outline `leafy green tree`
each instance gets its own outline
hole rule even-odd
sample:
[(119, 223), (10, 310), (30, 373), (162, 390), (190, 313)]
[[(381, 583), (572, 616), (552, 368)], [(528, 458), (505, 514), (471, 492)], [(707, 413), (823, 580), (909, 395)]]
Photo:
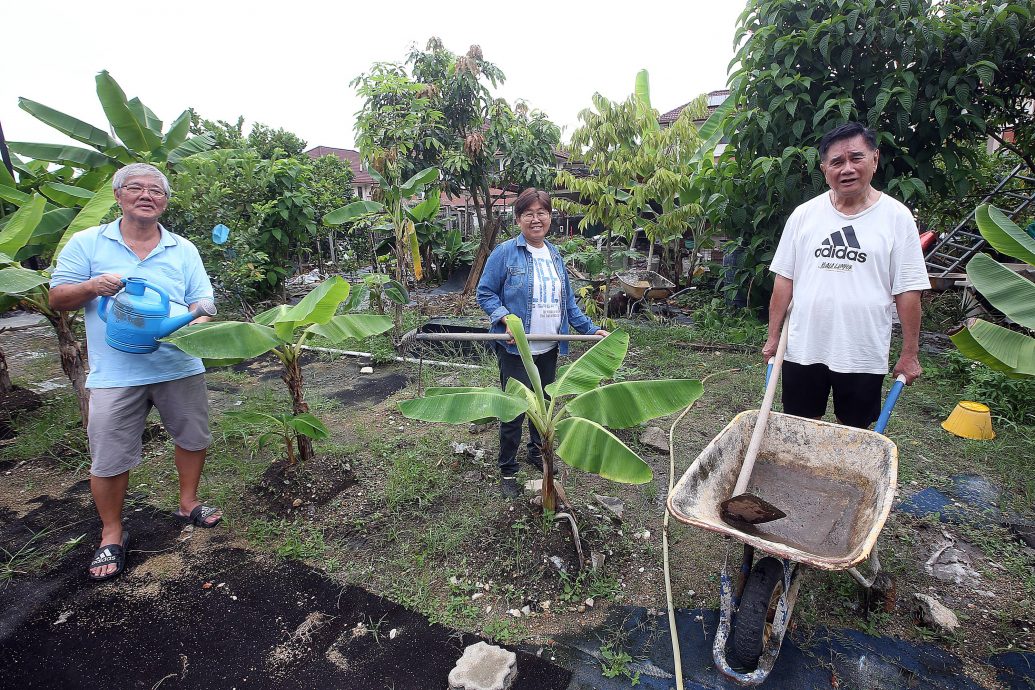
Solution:
[(703, 143), (693, 120), (705, 118), (707, 105), (703, 96), (687, 106), (671, 126), (662, 129), (658, 122), (658, 112), (651, 107), (647, 72), (642, 71), (637, 75), (635, 92), (621, 103), (613, 103), (599, 94), (593, 96), (594, 108), (584, 110), (578, 115), (582, 125), (573, 133), (570, 148), (573, 156), (591, 169), (590, 176), (580, 177), (567, 170), (557, 173), (558, 186), (578, 192), (578, 201), (558, 199), (558, 207), (565, 212), (585, 215), (579, 226), (583, 228), (598, 224), (630, 240), (637, 228), (642, 228), (652, 244), (648, 257), (652, 257), (655, 241), (671, 247), (671, 275), (679, 280), (682, 236), (689, 230), (696, 231), (696, 243), (704, 245), (704, 229), (701, 204), (678, 198), (681, 190), (690, 187), (694, 170), (691, 162)]
[(681, 410), (703, 394), (701, 382), (694, 380), (629, 381), (600, 386), (601, 380), (613, 378), (628, 352), (629, 334), (618, 330), (597, 343), (573, 363), (559, 369), (556, 382), (543, 386), (531, 354), (521, 320), (512, 314), (504, 317), (515, 340), (532, 389), (512, 377), (505, 391), (494, 388), (430, 388), (424, 398), (400, 402), (399, 409), (406, 417), (427, 421), (460, 424), (494, 418), (509, 422), (524, 412), (542, 435), (543, 447), (543, 508), (552, 512), (556, 505), (552, 476), (555, 456), (574, 467), (622, 483), (642, 484), (651, 480), (653, 474), (648, 464), (605, 427), (629, 428), (651, 419)]
[(716, 186), (729, 202), (718, 206), (713, 219), (739, 240), (745, 255), (736, 288), (769, 283), (766, 270), (783, 224), (794, 207), (825, 189), (816, 147), (822, 135), (846, 121), (858, 120), (877, 130), (882, 154), (875, 185), (911, 204), (930, 189), (946, 195), (969, 193), (969, 169), (975, 164), (969, 142), (998, 133), (997, 129), (1018, 116), (1017, 100), (1030, 93), (1035, 66), (1035, 32), (1029, 7), (1018, 4), (996, 4), (966, 0), (938, 3), (933, 0), (820, 0), (804, 5), (797, 0), (750, 0), (738, 23), (734, 44), (739, 45), (729, 83), (732, 113), (726, 127), (731, 143), (715, 171), (724, 181)]
[(498, 202), (507, 189), (549, 185), (555, 165), (553, 151), (559, 142), (559, 129), (539, 111), (530, 111), (522, 102), (513, 108), (501, 99), (494, 99), (489, 89), (505, 81), (503, 71), (485, 59), (478, 45), (459, 57), (446, 49), (437, 38), (430, 39), (425, 50), (412, 49), (404, 65), (378, 64), (353, 82), (365, 103), (357, 118), (357, 141), (363, 154), (383, 174), (385, 163), (398, 166), (398, 175), (390, 181), (396, 184), (424, 168), (435, 166), (441, 171), (441, 185), (452, 195), (468, 194), (480, 226), (480, 241), (465, 291), (470, 292), (477, 283), (488, 255), (495, 246), (501, 225)]

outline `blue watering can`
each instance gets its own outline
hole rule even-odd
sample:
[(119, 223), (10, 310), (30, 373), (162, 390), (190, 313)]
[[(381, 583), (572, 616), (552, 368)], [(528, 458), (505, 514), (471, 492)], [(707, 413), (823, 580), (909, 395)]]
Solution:
[(106, 324), (106, 341), (109, 346), (126, 353), (142, 354), (154, 352), (159, 346), (158, 339), (166, 336), (197, 318), (206, 315), (210, 316), (216, 314), (215, 305), (206, 300), (201, 302), (193, 311), (174, 317), (170, 316), (170, 296), (166, 291), (142, 278), (127, 278), (122, 281), (126, 287), (113, 298), (102, 296), (99, 306), (99, 315)]

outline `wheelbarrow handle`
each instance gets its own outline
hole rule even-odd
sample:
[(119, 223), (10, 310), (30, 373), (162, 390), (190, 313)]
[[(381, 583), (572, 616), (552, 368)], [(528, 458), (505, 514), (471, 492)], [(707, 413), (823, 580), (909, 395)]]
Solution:
[(900, 373), (890, 390), (874, 429), (878, 433), (883, 434), (887, 426), (893, 409), (906, 383), (906, 377)]

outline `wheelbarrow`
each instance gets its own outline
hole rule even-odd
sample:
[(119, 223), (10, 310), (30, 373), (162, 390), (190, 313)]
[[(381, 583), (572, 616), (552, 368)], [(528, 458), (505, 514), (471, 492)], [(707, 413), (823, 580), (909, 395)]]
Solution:
[[(892, 507), (897, 477), (897, 447), (883, 432), (906, 379), (900, 375), (893, 385), (873, 431), (778, 413), (771, 413), (747, 491), (786, 511), (787, 517), (759, 525), (727, 524), (720, 515), (720, 504), (732, 495), (759, 411), (751, 410), (738, 414), (700, 453), (669, 495), (667, 508), (676, 520), (727, 536), (744, 544), (740, 575), (736, 590), (726, 562), (720, 577), (720, 619), (713, 646), (713, 661), (721, 673), (741, 685), (762, 684), (775, 664), (797, 597), (803, 565), (831, 571), (845, 570), (868, 590), (881, 570), (875, 544)], [(727, 659), (728, 638), (739, 664), (736, 670)], [(856, 567), (869, 560), (870, 577), (865, 577)], [(755, 560), (756, 550), (768, 555)]]
[(645, 300), (659, 300), (668, 298), (672, 294), (675, 284), (654, 271), (642, 269), (618, 273), (616, 277), (622, 290), (634, 301)]

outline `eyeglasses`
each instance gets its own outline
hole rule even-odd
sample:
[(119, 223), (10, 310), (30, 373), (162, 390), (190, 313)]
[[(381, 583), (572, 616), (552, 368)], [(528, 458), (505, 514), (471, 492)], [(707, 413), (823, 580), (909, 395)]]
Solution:
[(520, 219), (527, 222), (533, 220), (534, 218), (538, 218), (541, 220), (546, 219), (551, 217), (551, 213), (544, 210), (534, 212), (526, 212), (520, 215)]
[(134, 196), (138, 196), (146, 192), (154, 198), (159, 198), (167, 196), (166, 190), (155, 187), (144, 187), (137, 185), (127, 185), (120, 188), (122, 190)]

